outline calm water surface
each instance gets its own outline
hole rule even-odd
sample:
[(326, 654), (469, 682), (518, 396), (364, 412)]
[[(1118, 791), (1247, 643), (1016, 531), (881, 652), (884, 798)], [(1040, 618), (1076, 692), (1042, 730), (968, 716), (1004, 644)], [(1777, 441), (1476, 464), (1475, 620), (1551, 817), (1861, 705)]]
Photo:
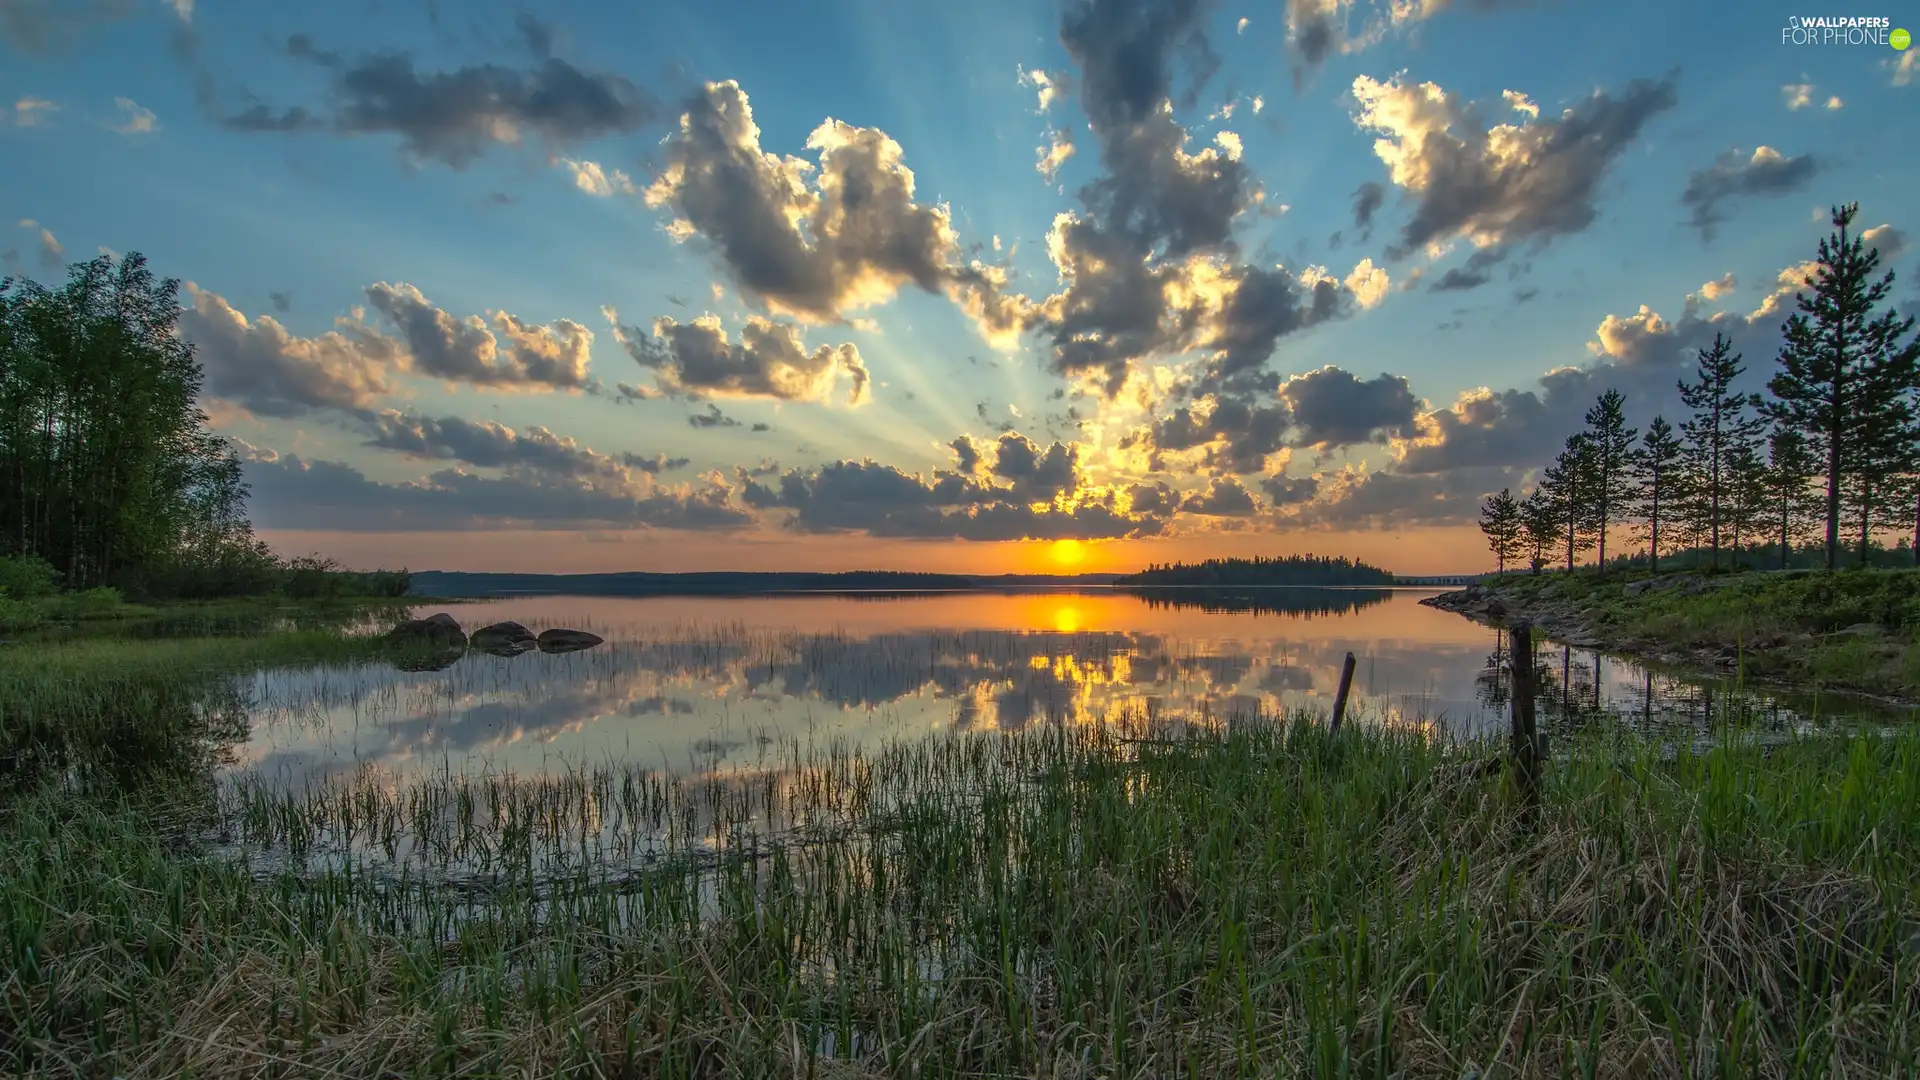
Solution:
[[(1418, 726), (1460, 739), (1503, 730), (1506, 699), (1498, 632), (1416, 603), (1436, 590), (1296, 590), (1262, 592), (1257, 602), (1178, 602), (1107, 592), (716, 598), (534, 597), (445, 606), (468, 630), (507, 618), (539, 631), (557, 626), (591, 629), (608, 640), (589, 652), (498, 657), (471, 652), (440, 671), (407, 672), (372, 664), (252, 677), (249, 736), (229, 754), (229, 770), (272, 785), (297, 786), (351, 774), (550, 773), (610, 764), (703, 772), (758, 768), (780, 743), (843, 740), (861, 745), (945, 730), (1015, 729), (1042, 723), (1092, 724), (1125, 712), (1212, 720), (1305, 707), (1328, 710), (1346, 651), (1359, 657), (1350, 714), (1361, 723)], [(1543, 708), (1550, 728), (1605, 721), (1704, 735), (1731, 713), (1778, 731), (1858, 708), (1733, 694), (1582, 651), (1544, 650)]]

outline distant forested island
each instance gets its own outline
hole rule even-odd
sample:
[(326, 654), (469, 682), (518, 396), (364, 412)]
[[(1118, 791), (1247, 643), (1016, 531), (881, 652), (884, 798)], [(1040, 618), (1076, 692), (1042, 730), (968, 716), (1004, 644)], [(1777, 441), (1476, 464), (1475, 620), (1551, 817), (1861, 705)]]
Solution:
[(1172, 586), (1351, 586), (1390, 585), (1395, 581), (1391, 572), (1342, 556), (1330, 557), (1307, 554), (1278, 557), (1257, 556), (1250, 559), (1210, 559), (1197, 564), (1152, 564), (1142, 572), (1117, 578), (1113, 584), (1126, 588)]

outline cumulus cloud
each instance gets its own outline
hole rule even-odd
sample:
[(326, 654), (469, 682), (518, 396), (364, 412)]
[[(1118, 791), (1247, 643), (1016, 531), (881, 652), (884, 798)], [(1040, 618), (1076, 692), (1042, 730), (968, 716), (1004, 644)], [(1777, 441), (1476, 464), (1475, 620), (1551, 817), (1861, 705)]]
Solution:
[(1384, 373), (1371, 380), (1363, 380), (1332, 365), (1288, 380), (1279, 391), (1290, 407), (1293, 420), (1292, 444), (1328, 450), (1396, 437), (1412, 437), (1416, 432), (1416, 419), (1421, 405), (1404, 377)]
[(1812, 83), (1803, 82), (1786, 84), (1781, 87), (1783, 102), (1788, 110), (1797, 110), (1811, 104), (1814, 87)]
[(617, 311), (608, 307), (602, 310), (613, 326), (615, 338), (636, 361), (653, 372), (662, 392), (694, 397), (709, 396), (824, 402), (831, 398), (843, 377), (847, 383), (846, 404), (859, 407), (870, 399), (870, 376), (856, 345), (850, 343), (807, 350), (797, 326), (750, 315), (735, 342), (731, 341), (718, 316), (709, 313), (684, 324), (665, 316), (655, 319), (650, 330), (620, 324)]
[(405, 52), (381, 52), (355, 58), (321, 48), (304, 35), (294, 35), (287, 44), (289, 54), (326, 72), (331, 83), (328, 105), (275, 108), (255, 99), (236, 111), (221, 106), (207, 70), (200, 71), (202, 105), (227, 129), (245, 132), (329, 131), (341, 136), (397, 135), (402, 153), (413, 162), (435, 162), (463, 168), (494, 147), (519, 145), (532, 138), (557, 148), (611, 135), (630, 134), (656, 123), (661, 113), (655, 97), (621, 76), (587, 71), (552, 55), (541, 55), (535, 65), (523, 69), (485, 63), (444, 71), (420, 71)]
[(561, 158), (559, 163), (569, 171), (577, 188), (587, 194), (602, 197), (609, 197), (616, 194), (627, 195), (636, 194), (637, 188), (626, 173), (618, 169), (606, 170), (598, 163), (588, 160)]
[(483, 468), (528, 470), (559, 477), (594, 478), (617, 483), (633, 483), (635, 472), (652, 473), (660, 470), (644, 468), (624, 459), (596, 452), (571, 438), (557, 435), (545, 427), (535, 426), (518, 431), (492, 420), (472, 420), (456, 416), (432, 417), (386, 409), (366, 418), (366, 445), (426, 460), (451, 460)]
[(686, 103), (678, 124), (662, 145), (665, 164), (644, 195), (649, 206), (668, 208), (676, 215), (668, 230), (679, 239), (702, 238), (746, 297), (771, 311), (813, 323), (842, 322), (850, 312), (885, 303), (906, 287), (950, 296), (981, 324), (990, 339), (1017, 336), (1023, 318), (1016, 301), (999, 291), (1005, 277), (977, 263), (964, 264), (947, 207), (917, 203), (914, 178), (899, 144), (883, 132), (828, 119), (806, 141), (818, 162), (765, 152), (747, 95), (736, 82), (709, 83)]
[[(1050, 502), (1062, 495), (1070, 493), (1080, 485), (1078, 446), (1056, 442), (1043, 449), (1021, 434), (1009, 432), (1001, 436), (996, 445), (996, 455), (991, 470), (993, 476), (1011, 481), (1010, 493), (1014, 499), (1034, 502)], [(968, 463), (969, 455), (956, 447), (956, 455), (963, 466)]]
[(477, 316), (457, 317), (431, 303), (414, 285), (378, 282), (365, 288), (366, 301), (398, 331), (411, 354), (413, 370), (421, 374), (493, 389), (586, 389), (590, 384), (587, 372), (593, 333), (584, 326), (562, 318), (547, 326), (530, 324), (505, 311), (492, 312), (491, 323)]
[(1786, 157), (1771, 147), (1760, 146), (1747, 158), (1737, 151), (1722, 153), (1713, 164), (1692, 172), (1679, 201), (1691, 210), (1691, 224), (1700, 230), (1704, 240), (1711, 240), (1718, 225), (1729, 219), (1724, 204), (1747, 198), (1779, 195), (1805, 189), (1819, 168), (1812, 153)]
[(1383, 268), (1375, 266), (1371, 258), (1363, 258), (1354, 268), (1343, 283), (1352, 294), (1356, 303), (1363, 309), (1373, 308), (1383, 301), (1390, 290), (1391, 284), (1388, 272)]
[(699, 429), (724, 428), (740, 426), (740, 421), (723, 413), (717, 405), (709, 404), (705, 412), (691, 414), (686, 418), (689, 426)]
[(1284, 449), (1292, 418), (1284, 399), (1271, 404), (1259, 404), (1239, 398), (1211, 396), (1194, 403), (1181, 406), (1149, 425), (1144, 436), (1151, 455), (1149, 461), (1156, 470), (1164, 468), (1163, 454), (1204, 450), (1200, 463), (1205, 468), (1241, 475), (1266, 471), (1269, 457)]
[(1213, 477), (1204, 491), (1190, 493), (1180, 504), (1179, 509), (1183, 513), (1211, 517), (1248, 517), (1258, 513), (1259, 507), (1253, 496), (1237, 479), (1230, 477)]
[(1059, 94), (1060, 89), (1053, 77), (1043, 70), (1020, 67), (1018, 71), (1019, 84), (1032, 90), (1036, 93), (1038, 111), (1046, 112)]
[(193, 345), (204, 373), (203, 392), (235, 403), (261, 416), (292, 417), (317, 409), (362, 410), (393, 390), (392, 376), (408, 364), (404, 346), (358, 319), (337, 318), (333, 329), (309, 339), (294, 335), (270, 315), (248, 318), (219, 295), (190, 282), (185, 286), (190, 302), (179, 321), (181, 337)]
[(1050, 127), (1046, 133), (1047, 141), (1036, 149), (1036, 169), (1041, 176), (1050, 183), (1056, 179), (1059, 170), (1075, 151), (1070, 132)]
[(120, 123), (112, 126), (114, 131), (123, 134), (142, 134), (151, 133), (157, 129), (156, 114), (151, 110), (126, 97), (115, 97), (115, 103), (123, 117)]
[(1373, 146), (1395, 184), (1414, 200), (1415, 212), (1402, 229), (1394, 257), (1459, 236), (1481, 248), (1502, 247), (1523, 241), (1541, 243), (1586, 229), (1598, 217), (1595, 202), (1602, 178), (1653, 117), (1677, 105), (1675, 75), (1658, 81), (1636, 79), (1616, 95), (1601, 91), (1555, 118), (1538, 117), (1530, 103), (1509, 98), (1506, 107), (1522, 119), (1484, 129), (1476, 107), (1431, 82), (1410, 83), (1397, 76), (1384, 82), (1360, 75), (1351, 88), (1360, 108), (1354, 119), (1358, 127), (1380, 133)]

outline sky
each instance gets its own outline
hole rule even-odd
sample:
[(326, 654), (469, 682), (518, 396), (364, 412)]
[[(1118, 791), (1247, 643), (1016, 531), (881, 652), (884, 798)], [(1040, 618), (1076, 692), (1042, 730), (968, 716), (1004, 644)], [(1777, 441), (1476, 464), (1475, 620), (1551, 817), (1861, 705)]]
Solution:
[(69, 262), (138, 253), (181, 286), (181, 327), (205, 372), (201, 407), (244, 459), (256, 529), (283, 553), (321, 552), (355, 566), (517, 571), (888, 568), (969, 572), (1105, 571), (1217, 556), (1342, 553), (1411, 574), (1479, 571), (1491, 560), (1473, 523), (1486, 493), (1527, 488), (1601, 390), (1621, 388), (1635, 422), (1679, 410), (1674, 384), (1717, 333), (1733, 339), (1757, 388), (1774, 367), (1781, 325), (1836, 203), (1853, 202), (1906, 310), (1919, 306), (1913, 192), (1920, 189), (1918, 50), (1891, 48), (1894, 5), (1848, 11), (1868, 28), (1794, 34), (1802, 9), (1785, 3), (1126, 0), (656, 4), (184, 0), (0, 0), (0, 252), (6, 274), (56, 282)]

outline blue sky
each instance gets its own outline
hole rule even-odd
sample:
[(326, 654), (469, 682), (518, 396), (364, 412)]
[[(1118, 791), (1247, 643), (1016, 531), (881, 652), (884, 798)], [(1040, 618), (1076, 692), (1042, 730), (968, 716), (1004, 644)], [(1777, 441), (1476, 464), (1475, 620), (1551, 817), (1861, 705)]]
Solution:
[[(160, 274), (189, 282), (183, 326), (208, 370), (206, 410), (247, 457), (257, 525), (280, 547), (334, 551), (353, 562), (487, 569), (941, 566), (975, 569), (1104, 568), (1217, 553), (1352, 550), (1409, 570), (1478, 565), (1470, 521), (1486, 491), (1525, 485), (1601, 388), (1621, 386), (1641, 418), (1666, 409), (1691, 349), (1727, 332), (1763, 378), (1776, 345), (1783, 275), (1814, 254), (1829, 203), (1853, 200), (1913, 307), (1916, 148), (1896, 133), (1919, 93), (1911, 54), (1873, 45), (1783, 46), (1789, 5), (1100, 0), (1096, 3), (600, 5), (0, 1), (0, 198), (8, 273), (54, 279), (62, 262), (139, 250)], [(1061, 137), (1075, 149), (1049, 177), (1036, 162)]]

